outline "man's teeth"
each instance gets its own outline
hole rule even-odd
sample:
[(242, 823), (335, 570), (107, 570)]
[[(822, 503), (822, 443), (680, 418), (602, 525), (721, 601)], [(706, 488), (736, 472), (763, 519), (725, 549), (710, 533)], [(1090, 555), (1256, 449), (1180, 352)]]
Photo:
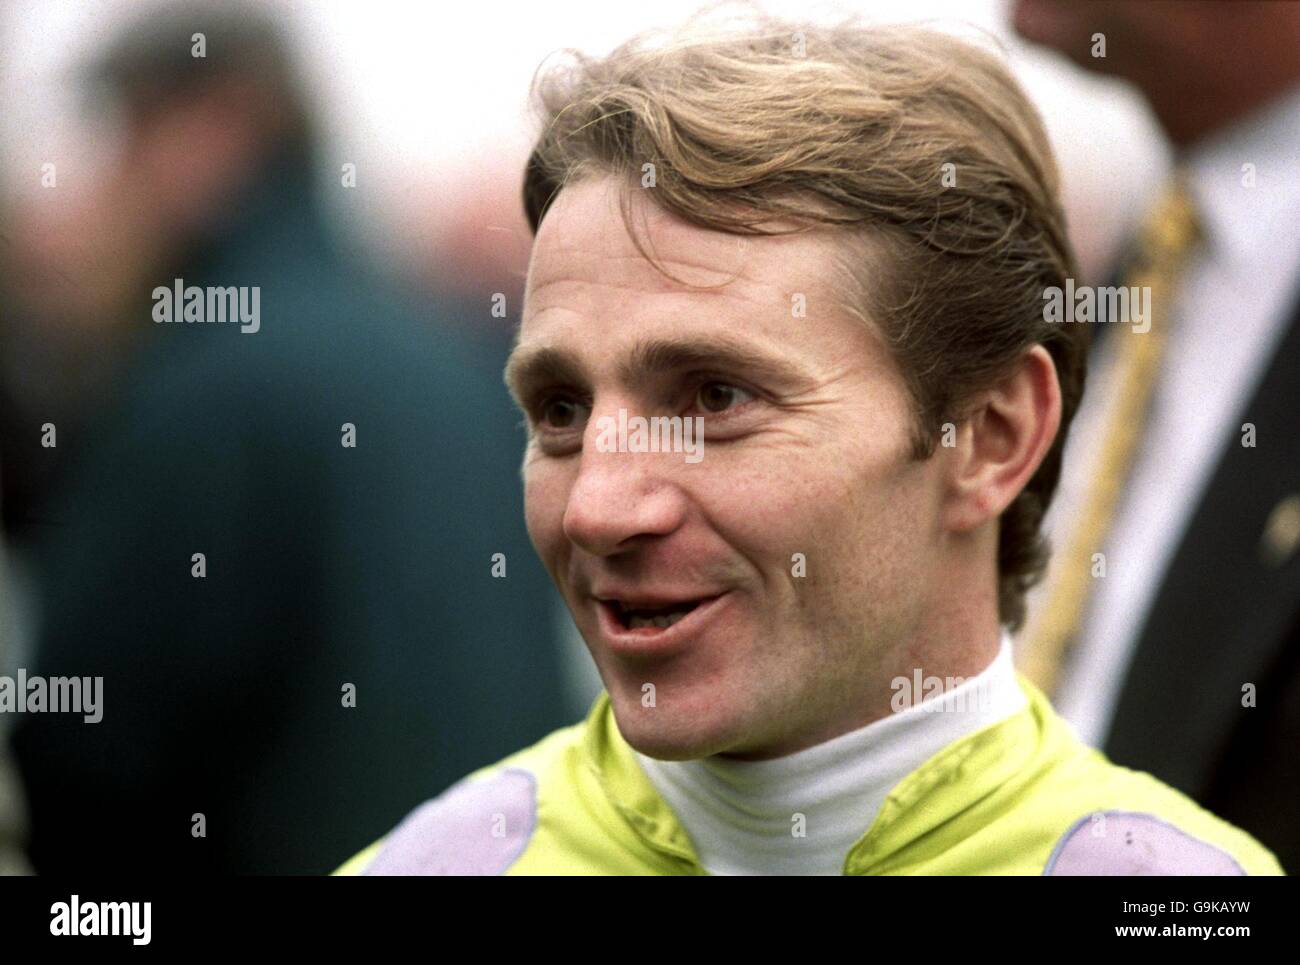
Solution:
[(631, 615), (627, 616), (626, 622), (629, 629), (634, 629), (650, 627), (666, 628), (676, 623), (688, 613), (690, 609), (682, 609), (663, 615), (647, 616)]

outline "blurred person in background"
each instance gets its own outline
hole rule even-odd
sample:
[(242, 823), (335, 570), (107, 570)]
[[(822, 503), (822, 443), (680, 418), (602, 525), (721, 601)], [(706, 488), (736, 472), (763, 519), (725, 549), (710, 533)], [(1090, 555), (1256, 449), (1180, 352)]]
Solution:
[[(0, 876), (30, 873), (24, 852), (27, 828), (27, 819), (23, 792), (8, 744), (11, 721), (8, 714), (0, 714)], [(14, 617), (11, 584), (3, 542), (0, 540), (0, 675), (11, 676), (17, 656), (14, 644), (17, 631), (17, 622)]]
[[(546, 631), (553, 596), (522, 527), (518, 453), (523, 442), (492, 349), (445, 323), (459, 308), (439, 302), (420, 312), (367, 277), (329, 234), (312, 191), (315, 128), (275, 19), (243, 5), (187, 5), (143, 12), (95, 67), (98, 89), (121, 108), (122, 138), (90, 195), (57, 209), (16, 213), (0, 274), (11, 300), (0, 344), (6, 397), (7, 525), (23, 548), (39, 595), (34, 673), (103, 677), (103, 720), (95, 725), (69, 714), (28, 714), (17, 719), (14, 746), (30, 800), (33, 864), (42, 874), (114, 868), (179, 872), (318, 872), (393, 823), (413, 799), (436, 792), (473, 765), (565, 722), (555, 648)], [(155, 290), (183, 286), (260, 289), (259, 325), (158, 323)], [(41, 445), (45, 423), (56, 426), (57, 447)], [(195, 33), (205, 35), (205, 56), (194, 56)]]
[[(1021, 0), (1014, 9), (1014, 27), (1027, 39), (1053, 48), (1087, 69), (1125, 78), (1144, 94), (1174, 149), (1175, 170), (1110, 284), (1133, 285), (1135, 261), (1153, 292), (1151, 330), (1143, 337), (1097, 325), (1088, 392), (1077, 421), (1055, 511), (1047, 520), (1057, 550), (1047, 580), (1030, 600), (1030, 621), (1018, 644), (1022, 666), (1087, 739), (1119, 764), (1153, 773), (1261, 840), (1291, 872), (1300, 867), (1300, 520), (1300, 231), (1300, 4), (1075, 2)], [(1094, 554), (1103, 554), (1106, 578), (1093, 578)]]

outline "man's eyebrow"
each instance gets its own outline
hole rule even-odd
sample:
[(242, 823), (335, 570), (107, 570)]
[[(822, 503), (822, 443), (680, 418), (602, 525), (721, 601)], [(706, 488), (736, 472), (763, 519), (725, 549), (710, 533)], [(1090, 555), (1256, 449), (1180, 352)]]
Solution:
[[(811, 381), (811, 374), (791, 360), (755, 349), (752, 344), (729, 337), (714, 336), (679, 339), (655, 339), (639, 342), (628, 356), (619, 363), (617, 378), (625, 386), (633, 385), (646, 375), (662, 374), (687, 368), (738, 370), (787, 384)], [(520, 402), (530, 387), (545, 384), (580, 384), (585, 380), (584, 369), (575, 356), (567, 351), (553, 347), (517, 348), (506, 365), (505, 380), (516, 400)]]
[(726, 336), (708, 338), (664, 339), (647, 340), (637, 344), (628, 358), (619, 364), (618, 377), (621, 383), (629, 386), (646, 374), (661, 374), (688, 368), (719, 368), (731, 370), (741, 370), (782, 382), (797, 382), (809, 379), (810, 375), (802, 367), (786, 358), (756, 349), (753, 344)]
[(531, 348), (516, 348), (509, 357), (505, 368), (504, 379), (517, 404), (522, 405), (530, 389), (534, 386), (556, 384), (576, 385), (583, 381), (583, 369), (574, 356), (567, 351), (551, 347)]

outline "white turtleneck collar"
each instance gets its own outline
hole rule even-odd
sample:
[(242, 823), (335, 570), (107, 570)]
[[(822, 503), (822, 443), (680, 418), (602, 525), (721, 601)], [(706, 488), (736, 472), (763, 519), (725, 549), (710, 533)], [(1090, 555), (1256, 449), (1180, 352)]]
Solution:
[[(872, 824), (890, 790), (948, 744), (1018, 713), (1028, 703), (1016, 679), (1009, 636), (1004, 632), (998, 655), (985, 670), (946, 692), (901, 710), (866, 726), (794, 754), (766, 761), (739, 761), (716, 757), (685, 761), (661, 761), (636, 753), (642, 768), (690, 836), (703, 866), (712, 874), (841, 875), (846, 855)], [(801, 814), (804, 836), (798, 835)]]

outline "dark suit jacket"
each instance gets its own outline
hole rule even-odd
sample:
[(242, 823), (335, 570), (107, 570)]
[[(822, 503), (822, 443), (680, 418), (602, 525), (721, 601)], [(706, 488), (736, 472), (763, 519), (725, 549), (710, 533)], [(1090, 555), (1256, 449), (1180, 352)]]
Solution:
[[(1288, 872), (1300, 871), (1300, 550), (1280, 561), (1264, 550), (1261, 538), (1271, 514), (1285, 497), (1300, 495), (1300, 310), (1298, 306), (1267, 371), (1236, 423), (1254, 423), (1257, 445), (1243, 448), (1238, 433), (1219, 456), (1216, 469), (1164, 577), (1142, 632), (1104, 749), (1116, 763), (1150, 772), (1192, 796), (1210, 810), (1253, 834), (1275, 853)], [(1250, 683), (1257, 689), (1256, 707), (1243, 707), (1243, 688)]]

